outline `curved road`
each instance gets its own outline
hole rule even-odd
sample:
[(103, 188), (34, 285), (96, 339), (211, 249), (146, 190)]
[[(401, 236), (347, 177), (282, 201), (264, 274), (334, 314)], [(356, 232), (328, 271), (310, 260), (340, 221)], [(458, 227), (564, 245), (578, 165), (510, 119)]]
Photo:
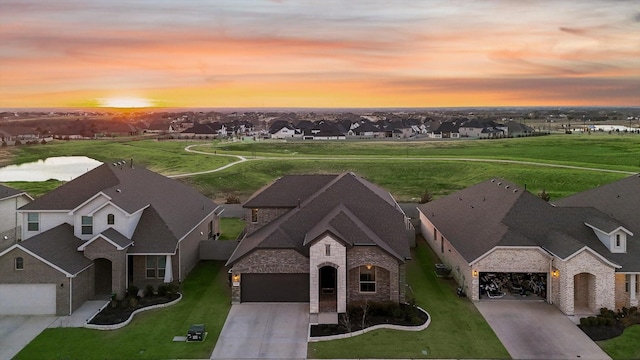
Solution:
[(240, 155), (222, 154), (213, 153), (194, 150), (192, 148), (198, 146), (205, 146), (200, 144), (186, 146), (184, 150), (188, 152), (206, 155), (216, 156), (233, 157), (239, 160), (214, 169), (199, 172), (171, 175), (169, 175), (170, 178), (181, 178), (204, 174), (212, 173), (221, 171), (241, 163), (251, 160), (322, 160), (399, 160), (422, 161), (454, 161), (477, 162), (506, 163), (537, 166), (571, 169), (602, 172), (617, 173), (631, 175), (637, 174), (634, 172), (589, 167), (585, 167), (548, 163), (542, 163), (526, 161), (495, 159), (467, 158), (439, 157), (347, 157), (333, 158), (329, 159), (325, 157), (299, 157), (293, 158), (271, 157), (261, 157), (252, 159), (248, 159)]

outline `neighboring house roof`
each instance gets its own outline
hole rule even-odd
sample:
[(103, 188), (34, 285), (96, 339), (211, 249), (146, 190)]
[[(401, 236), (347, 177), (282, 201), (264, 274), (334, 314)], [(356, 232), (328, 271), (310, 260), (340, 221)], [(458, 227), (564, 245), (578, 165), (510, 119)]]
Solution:
[(46, 194), (19, 209), (23, 211), (45, 211), (49, 210), (72, 211), (88, 200), (99, 194), (103, 194), (109, 197), (111, 203), (131, 214), (144, 209), (143, 217), (152, 215), (147, 214), (152, 208), (163, 223), (163, 227), (169, 231), (171, 236), (178, 240), (189, 233), (193, 228), (217, 207), (215, 203), (187, 185), (140, 167), (134, 167), (129, 164), (114, 166), (110, 164), (104, 164)]
[[(613, 253), (601, 242), (590, 227), (584, 224), (590, 222), (609, 229), (622, 227), (628, 229), (621, 220), (595, 208), (587, 207), (556, 207), (515, 185), (500, 179), (492, 179), (431, 202), (418, 206), (419, 210), (425, 215), (456, 249), (467, 262), (471, 263), (495, 247), (506, 246), (538, 246), (563, 259), (567, 258), (587, 247), (617, 267), (640, 270), (640, 257), (640, 244), (634, 244), (633, 240), (627, 242), (627, 254)], [(636, 206), (635, 215), (639, 213)]]
[(192, 127), (181, 132), (184, 133), (188, 133), (208, 135), (214, 135), (218, 134), (219, 130), (221, 130), (222, 126), (221, 124), (216, 122), (216, 123), (197, 124)]
[[(82, 245), (84, 241), (74, 236), (74, 231), (71, 225), (65, 223), (21, 242), (13, 246), (23, 249), (48, 263), (72, 276), (77, 274), (88, 267), (92, 265), (92, 261), (85, 257), (77, 248)], [(4, 252), (8, 252), (12, 247)]]
[[(360, 245), (378, 245), (402, 262), (410, 256), (404, 214), (389, 193), (352, 173), (342, 173), (323, 180), (331, 179), (325, 185), (318, 188), (306, 198), (301, 198), (301, 203), (283, 215), (244, 238), (227, 263), (232, 264), (255, 249), (262, 248), (291, 248), (308, 257), (309, 248), (307, 244), (325, 231), (330, 231), (347, 244)], [(284, 184), (289, 184), (292, 189), (302, 189), (308, 183), (309, 175), (303, 176), (291, 175), (277, 181), (273, 184), (282, 190)], [(268, 195), (272, 191), (268, 188), (257, 195), (264, 194)]]
[(26, 192), (9, 187), (0, 184), (0, 200), (6, 199), (22, 195), (24, 195), (32, 199)]

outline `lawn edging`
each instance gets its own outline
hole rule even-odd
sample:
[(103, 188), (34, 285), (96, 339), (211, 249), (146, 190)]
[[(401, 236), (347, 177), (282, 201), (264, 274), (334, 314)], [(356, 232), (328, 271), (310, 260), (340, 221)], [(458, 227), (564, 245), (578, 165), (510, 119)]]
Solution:
[(84, 326), (85, 328), (99, 330), (114, 330), (119, 329), (129, 324), (133, 319), (135, 315), (139, 313), (144, 311), (167, 307), (171, 306), (177, 303), (181, 300), (183, 295), (179, 292), (179, 297), (176, 299), (170, 302), (162, 304), (154, 305), (138, 309), (132, 312), (128, 319), (123, 322), (116, 324), (108, 325), (104, 325), (90, 324), (89, 322), (109, 304), (109, 302), (102, 307), (92, 316), (87, 321)]
[(308, 342), (317, 342), (326, 341), (349, 338), (364, 334), (370, 331), (381, 329), (388, 329), (404, 331), (421, 331), (425, 329), (430, 325), (431, 319), (430, 314), (420, 307), (416, 306), (417, 308), (428, 316), (427, 320), (424, 324), (416, 326), (407, 326), (401, 325), (383, 324), (375, 325), (367, 328), (349, 333), (344, 334), (314, 337), (311, 336), (311, 326), (316, 324), (310, 324), (308, 330)]

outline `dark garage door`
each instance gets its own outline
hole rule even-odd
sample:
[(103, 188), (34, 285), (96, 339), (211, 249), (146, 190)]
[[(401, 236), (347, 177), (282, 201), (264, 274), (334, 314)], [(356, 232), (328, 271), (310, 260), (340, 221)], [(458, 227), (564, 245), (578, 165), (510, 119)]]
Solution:
[(265, 274), (243, 273), (241, 281), (241, 302), (309, 302), (309, 274)]

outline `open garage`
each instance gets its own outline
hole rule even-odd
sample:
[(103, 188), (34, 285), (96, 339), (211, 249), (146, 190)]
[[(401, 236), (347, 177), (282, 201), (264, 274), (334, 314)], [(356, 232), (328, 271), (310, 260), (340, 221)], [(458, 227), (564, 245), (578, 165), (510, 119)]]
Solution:
[(0, 284), (0, 315), (52, 315), (56, 314), (56, 288), (55, 284)]
[(536, 300), (545, 300), (547, 296), (548, 273), (526, 273), (504, 272), (481, 272), (479, 275), (479, 295), (480, 299), (496, 299), (507, 298), (512, 299), (514, 298)]

